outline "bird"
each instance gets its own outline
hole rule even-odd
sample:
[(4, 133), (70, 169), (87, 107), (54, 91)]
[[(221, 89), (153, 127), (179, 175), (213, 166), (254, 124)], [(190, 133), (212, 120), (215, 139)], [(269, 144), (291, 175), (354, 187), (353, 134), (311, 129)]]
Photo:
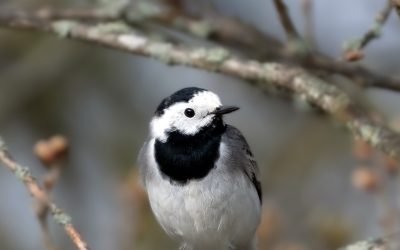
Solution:
[(211, 91), (196, 87), (188, 87), (177, 91), (160, 102), (149, 125), (149, 135), (139, 152), (138, 161), (142, 183), (147, 192), (151, 209), (157, 221), (168, 235), (180, 243), (180, 250), (256, 250), (256, 231), (260, 223), (262, 200), (261, 183), (259, 177), (259, 169), (248, 144), (241, 132), (233, 126), (224, 123), (223, 116), (240, 109), (234, 106), (223, 106), (218, 95)]

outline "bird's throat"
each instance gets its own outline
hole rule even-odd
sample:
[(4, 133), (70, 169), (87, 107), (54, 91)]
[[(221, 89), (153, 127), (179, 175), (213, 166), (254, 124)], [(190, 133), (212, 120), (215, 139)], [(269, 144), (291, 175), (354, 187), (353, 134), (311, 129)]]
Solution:
[(183, 185), (192, 180), (202, 179), (214, 168), (215, 164), (219, 157), (219, 148), (221, 140), (221, 137), (226, 128), (221, 119), (218, 119), (208, 126), (203, 128), (197, 133), (193, 135), (187, 135), (183, 134), (178, 131), (172, 131), (168, 133), (168, 139), (164, 142), (157, 140), (155, 142), (155, 156), (159, 169), (163, 175), (174, 183)]

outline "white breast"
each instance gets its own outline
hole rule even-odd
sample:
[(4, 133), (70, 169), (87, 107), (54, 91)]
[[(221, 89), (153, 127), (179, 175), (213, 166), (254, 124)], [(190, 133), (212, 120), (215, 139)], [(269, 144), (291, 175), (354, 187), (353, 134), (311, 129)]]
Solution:
[[(150, 173), (145, 180), (151, 207), (158, 221), (168, 234), (186, 243), (189, 249), (226, 249), (230, 246), (238, 246), (245, 247), (251, 244), (255, 231), (258, 226), (260, 218), (260, 203), (255, 189), (245, 174), (237, 168), (230, 168), (223, 165), (226, 159), (222, 157), (206, 177), (200, 180), (191, 181), (184, 185), (173, 184), (167, 179), (162, 177), (156, 166), (154, 158), (154, 140), (149, 143), (148, 155), (147, 159), (151, 161), (148, 165)], [(223, 153), (227, 148), (221, 143), (220, 150), (220, 155), (227, 155)]]

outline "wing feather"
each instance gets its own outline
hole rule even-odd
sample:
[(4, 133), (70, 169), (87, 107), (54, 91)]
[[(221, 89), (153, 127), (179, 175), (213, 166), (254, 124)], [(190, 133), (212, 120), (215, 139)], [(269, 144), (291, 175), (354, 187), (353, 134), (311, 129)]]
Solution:
[(240, 169), (249, 179), (255, 188), (259, 198), (261, 204), (262, 200), (262, 190), (261, 186), (259, 169), (249, 146), (246, 140), (240, 131), (236, 128), (230, 125), (227, 125), (226, 132), (222, 138), (222, 142), (229, 146), (233, 152), (231, 157), (235, 157), (236, 167), (240, 168)]

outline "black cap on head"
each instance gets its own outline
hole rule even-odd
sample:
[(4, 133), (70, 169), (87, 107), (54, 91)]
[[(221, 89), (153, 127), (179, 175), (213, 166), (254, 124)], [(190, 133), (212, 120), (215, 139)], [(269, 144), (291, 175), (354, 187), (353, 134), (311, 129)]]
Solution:
[(170, 96), (162, 100), (162, 101), (157, 108), (155, 113), (157, 116), (161, 116), (164, 112), (165, 109), (178, 102), (187, 102), (196, 94), (203, 91), (207, 91), (208, 90), (196, 87), (187, 87), (189, 88), (184, 88), (174, 93)]

